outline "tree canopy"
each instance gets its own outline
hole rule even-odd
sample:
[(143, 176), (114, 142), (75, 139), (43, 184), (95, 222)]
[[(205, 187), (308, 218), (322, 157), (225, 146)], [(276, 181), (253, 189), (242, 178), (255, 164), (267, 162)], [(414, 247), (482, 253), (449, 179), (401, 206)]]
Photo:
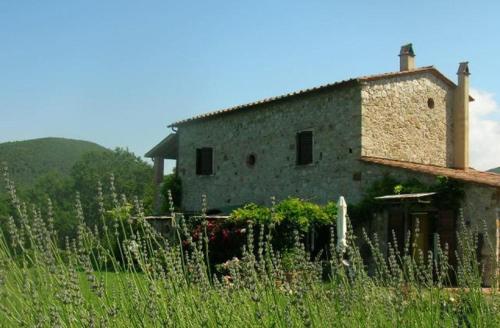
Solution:
[[(55, 226), (62, 235), (74, 235), (77, 222), (75, 211), (75, 201), (78, 194), (82, 204), (87, 223), (91, 226), (100, 224), (97, 199), (99, 183), (102, 187), (103, 201), (109, 203), (113, 201), (112, 192), (120, 200), (123, 194), (127, 199), (131, 200), (136, 197), (143, 202), (146, 213), (150, 213), (154, 194), (153, 179), (153, 169), (149, 164), (125, 149), (118, 148), (113, 151), (95, 151), (84, 154), (72, 167), (68, 176), (56, 170), (50, 170), (37, 178), (31, 186), (19, 188), (18, 193), (21, 199), (41, 209), (43, 215), (47, 213), (49, 199), (51, 200), (56, 219)], [(4, 227), (10, 211), (7, 196), (4, 192), (0, 197), (0, 219)]]

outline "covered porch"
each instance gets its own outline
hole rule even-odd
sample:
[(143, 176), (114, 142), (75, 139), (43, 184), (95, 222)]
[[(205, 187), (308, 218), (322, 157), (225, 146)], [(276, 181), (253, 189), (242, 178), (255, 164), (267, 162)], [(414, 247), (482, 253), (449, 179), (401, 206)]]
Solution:
[[(171, 133), (159, 143), (146, 153), (144, 156), (148, 158), (151, 158), (153, 162), (154, 174), (153, 182), (155, 186), (155, 212), (158, 213), (160, 209), (161, 205), (161, 198), (160, 191), (161, 185), (164, 179), (165, 171), (164, 173), (165, 164), (165, 160), (177, 160), (178, 156), (178, 135), (175, 133)], [(177, 164), (174, 169), (177, 170)]]
[(381, 203), (382, 210), (377, 213), (370, 225), (370, 230), (379, 236), (381, 249), (385, 255), (389, 256), (389, 245), (401, 254), (407, 251), (416, 258), (422, 256), (424, 261), (428, 260), (429, 251), (436, 255), (439, 247), (443, 250), (447, 249), (451, 266), (456, 267), (456, 259), (454, 255), (457, 248), (456, 234), (457, 224), (457, 214), (455, 210), (438, 208), (433, 205), (432, 199), (436, 196), (437, 192), (428, 192), (424, 193), (402, 194), (387, 195), (374, 198)]

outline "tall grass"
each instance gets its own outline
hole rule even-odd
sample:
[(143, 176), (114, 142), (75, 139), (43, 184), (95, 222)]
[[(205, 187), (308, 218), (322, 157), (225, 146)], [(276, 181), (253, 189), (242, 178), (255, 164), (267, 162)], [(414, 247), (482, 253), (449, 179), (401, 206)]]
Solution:
[[(295, 234), (295, 245), (285, 257), (272, 249), (272, 229), (249, 225), (246, 232), (247, 240), (240, 258), (224, 263), (222, 272), (211, 272), (210, 255), (207, 237), (193, 241), (183, 216), (173, 213), (176, 238), (164, 239), (145, 221), (141, 202), (137, 199), (130, 201), (115, 194), (112, 182), (110, 190), (111, 208), (105, 208), (102, 187), (98, 187), (97, 198), (102, 224), (94, 227), (86, 226), (84, 211), (77, 197), (75, 204), (75, 219), (79, 221), (77, 237), (60, 244), (61, 238), (54, 229), (50, 200), (44, 209), (26, 204), (18, 199), (13, 185), (6, 174), (7, 184), (15, 214), (9, 218), (6, 230), (0, 232), (0, 326), (11, 327), (361, 327), (492, 327), (500, 326), (499, 299), (495, 291), (485, 296), (480, 287), (481, 276), (475, 256), (477, 233), (469, 229), (459, 229), (460, 250), (456, 255), (440, 249), (435, 253), (423, 254), (414, 251), (408, 238), (402, 251), (396, 248), (397, 242), (388, 244), (388, 258), (381, 253), (376, 236), (363, 236), (371, 249), (371, 263), (368, 267), (361, 258), (356, 238), (350, 229), (346, 254), (337, 254), (333, 233), (325, 255), (312, 258), (303, 245), (299, 233)], [(458, 289), (451, 291), (447, 288), (450, 269), (448, 262), (449, 256), (458, 256)]]

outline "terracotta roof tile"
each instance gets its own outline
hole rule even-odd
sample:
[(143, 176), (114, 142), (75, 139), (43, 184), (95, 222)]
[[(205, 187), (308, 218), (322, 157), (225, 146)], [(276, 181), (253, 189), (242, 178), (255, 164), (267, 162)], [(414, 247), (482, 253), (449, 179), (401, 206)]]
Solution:
[(357, 79), (350, 79), (328, 84), (327, 84), (316, 87), (300, 90), (282, 95), (263, 99), (253, 102), (210, 112), (202, 114), (183, 120), (173, 123), (167, 127), (172, 127), (181, 125), (190, 122), (211, 117), (216, 116), (243, 109), (246, 109), (260, 105), (266, 104), (287, 98), (317, 91), (324, 90), (330, 88), (335, 88), (357, 83)]
[[(432, 66), (427, 66), (408, 71), (399, 71), (365, 76), (344, 80), (337, 82), (323, 85), (316, 87), (300, 90), (282, 95), (268, 98), (253, 102), (207, 113), (198, 115), (193, 117), (175, 122), (167, 127), (173, 127), (185, 124), (194, 121), (205, 119), (238, 111), (244, 109), (248, 109), (256, 107), (260, 105), (266, 104), (292, 97), (319, 91), (338, 88), (370, 81), (401, 76), (407, 76), (424, 72), (428, 72), (434, 75), (452, 87), (456, 87), (456, 85), (438, 70)], [(474, 98), (470, 98), (472, 102)]]
[(445, 167), (401, 161), (374, 157), (364, 156), (359, 159), (364, 162), (404, 169), (416, 172), (438, 176), (445, 176), (453, 179), (471, 183), (475, 183), (500, 188), (500, 174), (489, 172), (478, 171), (471, 168), (468, 170), (463, 170)]

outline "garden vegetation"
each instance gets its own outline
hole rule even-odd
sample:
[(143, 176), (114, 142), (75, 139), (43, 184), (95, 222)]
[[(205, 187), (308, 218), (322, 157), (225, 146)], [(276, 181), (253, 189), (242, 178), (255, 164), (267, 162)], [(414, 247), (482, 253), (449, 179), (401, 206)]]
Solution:
[[(47, 207), (47, 199), (51, 199), (54, 221), (54, 226), (63, 242), (65, 235), (73, 239), (76, 235), (78, 222), (75, 218), (74, 213), (75, 196), (78, 192), (83, 207), (86, 209), (86, 224), (92, 227), (101, 223), (97, 210), (96, 195), (96, 189), (100, 181), (108, 181), (112, 172), (118, 194), (133, 195), (141, 195), (146, 213), (150, 214), (152, 210), (154, 188), (152, 184), (153, 170), (149, 164), (125, 149), (118, 148), (114, 150), (101, 149), (84, 152), (86, 142), (80, 142), (62, 139), (64, 147), (59, 148), (71, 155), (67, 161), (57, 166), (51, 165), (65, 154), (60, 150), (48, 157), (44, 154), (61, 145), (53, 140), (42, 139), (19, 143), (27, 148), (26, 153), (33, 152), (33, 147), (39, 147), (43, 150), (37, 168), (33, 168), (38, 161), (31, 157), (18, 159), (9, 163), (23, 163), (29, 159), (31, 165), (27, 171), (34, 171), (40, 174), (29, 176), (28, 180), (19, 187), (16, 179), (16, 194), (26, 202), (41, 207)], [(9, 217), (15, 214), (12, 207), (8, 205), (10, 196), (4, 189), (0, 187), (0, 217)], [(0, 221), (0, 225), (5, 230), (6, 219)], [(21, 147), (15, 147), (15, 154), (19, 154)], [(14, 146), (18, 143), (7, 143)], [(17, 174), (13, 175), (17, 177), (24, 177)], [(104, 205), (110, 207), (109, 203)]]
[[(397, 243), (390, 243), (388, 257), (380, 253), (376, 236), (358, 236), (371, 246), (371, 260), (368, 264), (361, 259), (357, 237), (349, 230), (346, 251), (337, 249), (333, 224), (334, 206), (321, 207), (290, 199), (266, 209), (251, 205), (233, 213), (231, 220), (247, 221), (240, 233), (244, 240), (240, 255), (222, 263), (212, 263), (214, 256), (210, 243), (209, 220), (204, 209), (197, 224), (193, 225), (181, 214), (174, 212), (174, 204), (170, 196), (170, 207), (173, 220), (173, 237), (161, 236), (146, 222), (142, 200), (118, 194), (113, 178), (108, 187), (96, 186), (94, 206), (83, 206), (81, 196), (76, 195), (73, 216), (78, 225), (75, 237), (64, 237), (54, 228), (55, 212), (51, 199), (46, 199), (43, 208), (28, 204), (18, 197), (14, 185), (5, 170), (4, 175), (7, 186), (11, 211), (0, 231), (0, 326), (11, 327), (498, 327), (500, 323), (499, 299), (496, 290), (486, 295), (481, 288), (481, 269), (475, 257), (478, 232), (463, 227), (458, 231), (459, 251), (455, 254), (448, 254), (446, 247), (427, 254), (417, 253), (408, 238), (403, 249), (396, 249)], [(304, 235), (310, 227), (318, 223), (329, 226), (329, 243), (313, 256), (304, 245)], [(275, 232), (285, 223), (290, 225), (293, 242), (280, 250), (274, 248)], [(451, 256), (456, 256), (458, 265), (455, 271), (458, 287), (452, 290), (448, 288), (451, 268), (448, 263)], [(88, 221), (87, 216), (97, 217), (98, 221)], [(203, 197), (203, 209), (207, 207), (207, 198)], [(197, 227), (196, 235), (189, 227)]]

